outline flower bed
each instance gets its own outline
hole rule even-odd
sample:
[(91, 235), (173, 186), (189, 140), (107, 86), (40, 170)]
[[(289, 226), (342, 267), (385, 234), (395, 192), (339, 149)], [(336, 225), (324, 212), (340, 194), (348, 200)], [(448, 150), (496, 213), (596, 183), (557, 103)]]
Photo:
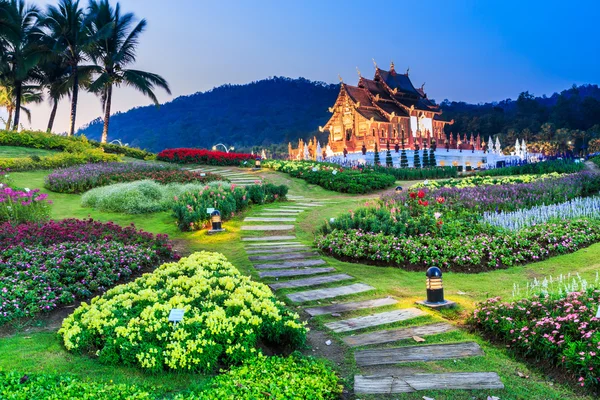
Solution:
[(197, 395), (185, 395), (176, 396), (174, 400), (221, 400), (225, 399), (252, 400), (267, 398), (280, 399), (296, 399), (329, 400), (339, 399), (343, 389), (331, 367), (323, 362), (313, 358), (303, 358), (296, 354), (287, 358), (262, 356), (246, 361), (243, 366), (233, 368), (224, 374), (213, 379), (208, 388)]
[[(222, 254), (201, 252), (174, 263), (168, 263), (130, 283), (113, 288), (100, 297), (94, 298), (89, 305), (84, 303), (65, 319), (59, 332), (68, 351), (96, 354), (101, 362), (134, 366), (153, 371), (166, 369), (211, 372), (222, 366), (236, 364), (253, 357), (260, 352), (259, 343), (279, 347), (296, 347), (305, 343), (306, 331), (297, 314), (287, 311), (266, 285), (252, 281), (250, 277), (242, 275)], [(183, 319), (175, 325), (168, 321), (169, 312), (175, 308), (186, 310)]]
[(462, 188), (489, 185), (501, 185), (523, 183), (530, 183), (541, 179), (552, 178), (559, 178), (561, 175), (557, 173), (549, 173), (551, 174), (539, 175), (528, 175), (506, 176), (499, 177), (481, 176), (472, 176), (464, 178), (421, 182), (413, 185), (413, 188), (424, 188), (435, 189), (445, 187), (453, 187)]
[(441, 236), (428, 233), (411, 237), (387, 235), (379, 233), (370, 233), (358, 230), (334, 231), (326, 235), (317, 236), (315, 243), (322, 251), (335, 257), (379, 265), (396, 266), (411, 270), (421, 270), (429, 266), (440, 266), (449, 271), (476, 273), (496, 269), (542, 260), (556, 255), (570, 253), (600, 241), (600, 224), (598, 220), (579, 219), (558, 223), (539, 224), (516, 232), (493, 233), (481, 233), (470, 236)]
[(576, 163), (571, 160), (549, 160), (551, 161), (546, 161), (515, 166), (478, 171), (476, 175), (485, 176), (500, 176), (515, 175), (538, 174), (546, 174), (555, 172), (560, 174), (571, 173), (575, 173), (583, 170), (586, 166), (582, 163)]
[(40, 374), (30, 375), (21, 373), (0, 371), (0, 398), (11, 400), (23, 400), (44, 399), (61, 400), (84, 399), (107, 400), (128, 400), (159, 399), (147, 391), (132, 385), (117, 384), (96, 382), (87, 382), (73, 376), (65, 375), (52, 375)]
[(207, 186), (196, 192), (186, 192), (176, 198), (172, 206), (173, 214), (177, 220), (178, 227), (183, 231), (198, 230), (203, 228), (210, 219), (207, 208), (213, 208), (219, 211), (223, 220), (227, 220), (245, 209), (251, 204), (262, 204), (286, 200), (288, 188), (284, 185), (277, 186), (269, 183), (249, 185), (245, 187), (233, 185), (225, 186)]
[(156, 265), (159, 259), (156, 253), (150, 248), (134, 245), (124, 245), (117, 242), (110, 241), (102, 243), (76, 243), (66, 242), (49, 246), (20, 246), (0, 252), (0, 325), (17, 318), (32, 317), (41, 312), (51, 311), (60, 306), (69, 304), (78, 299), (90, 298), (94, 292), (103, 291), (117, 282), (122, 281), (134, 273)]
[(294, 177), (306, 180), (308, 183), (315, 184), (329, 190), (346, 193), (351, 193), (355, 194), (368, 193), (393, 186), (396, 180), (394, 176), (384, 173), (380, 173), (367, 169), (344, 169), (335, 164), (304, 161), (294, 161), (266, 160), (262, 162), (262, 166), (287, 173)]
[(48, 175), (45, 181), (45, 187), (54, 192), (67, 193), (81, 193), (96, 187), (125, 182), (129, 182), (146, 179), (151, 179), (163, 184), (172, 183), (187, 183), (196, 182), (205, 183), (221, 179), (218, 175), (181, 170), (176, 167), (150, 163), (136, 162), (134, 163), (117, 163), (91, 164), (58, 170)]
[(470, 321), (475, 328), (500, 341), (520, 355), (557, 366), (576, 378), (580, 386), (590, 386), (596, 389), (600, 388), (600, 319), (595, 317), (600, 301), (600, 290), (588, 289), (581, 292), (571, 293), (565, 296), (550, 295), (546, 296), (538, 296), (509, 303), (502, 303), (499, 298), (490, 299), (478, 305)]
[(33, 156), (22, 158), (8, 158), (0, 159), (0, 169), (9, 169), (13, 171), (24, 171), (43, 170), (61, 168), (90, 163), (102, 163), (115, 162), (119, 160), (119, 156), (112, 154), (107, 154), (100, 150), (94, 149), (91, 149), (80, 152), (75, 152), (71, 153), (67, 152), (49, 156)]
[(255, 160), (257, 156), (252, 154), (244, 153), (224, 152), (204, 149), (182, 148), (175, 149), (166, 149), (162, 151), (157, 155), (157, 159), (164, 161), (185, 164), (189, 163), (213, 165), (233, 165), (238, 166), (242, 162), (251, 160)]
[(51, 201), (47, 200), (48, 194), (41, 194), (39, 189), (31, 190), (27, 188), (22, 191), (12, 189), (9, 187), (4, 187), (0, 189), (0, 223), (5, 222), (15, 223), (30, 222), (41, 222), (49, 219)]

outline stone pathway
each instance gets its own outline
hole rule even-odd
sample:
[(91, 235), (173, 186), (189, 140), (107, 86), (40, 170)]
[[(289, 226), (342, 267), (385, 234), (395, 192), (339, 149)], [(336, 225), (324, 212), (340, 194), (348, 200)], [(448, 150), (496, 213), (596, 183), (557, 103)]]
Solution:
[[(357, 348), (354, 353), (358, 369), (369, 368), (354, 376), (354, 394), (387, 394), (446, 389), (502, 389), (504, 386), (495, 372), (459, 372), (420, 374), (410, 370), (399, 369), (399, 374), (390, 374), (388, 366), (409, 362), (428, 362), (440, 360), (485, 356), (482, 350), (475, 342), (440, 344), (427, 344), (427, 337), (451, 332), (457, 328), (428, 312), (415, 307), (394, 309), (399, 300), (389, 297), (374, 296), (370, 298), (352, 301), (344, 300), (347, 296), (362, 297), (368, 296), (375, 288), (329, 266), (311, 247), (296, 240), (293, 222), (304, 213), (318, 207), (327, 206), (328, 201), (311, 199), (297, 194), (288, 194), (289, 203), (274, 205), (246, 218), (241, 228), (248, 257), (261, 279), (265, 279), (273, 291), (280, 291), (291, 302), (298, 305), (308, 303), (304, 310), (309, 317), (341, 318), (324, 324), (325, 328), (342, 336), (341, 341), (351, 348)], [(389, 344), (411, 339), (416, 345), (389, 348)], [(372, 310), (372, 314), (349, 318), (342, 315), (361, 311)], [(225, 174), (230, 179), (243, 183), (252, 179)], [(254, 232), (276, 233), (270, 236), (247, 236)], [(423, 318), (430, 318), (434, 320), (423, 324)], [(397, 328), (389, 325), (402, 323), (403, 327)], [(385, 311), (377, 312), (378, 307), (387, 307)], [(280, 231), (290, 231), (286, 235), (276, 234)], [(369, 332), (361, 333), (365, 328)]]

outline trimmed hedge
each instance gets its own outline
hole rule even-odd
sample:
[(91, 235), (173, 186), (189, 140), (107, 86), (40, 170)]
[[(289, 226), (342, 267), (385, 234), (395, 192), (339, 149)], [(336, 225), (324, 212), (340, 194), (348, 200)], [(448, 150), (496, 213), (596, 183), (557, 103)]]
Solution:
[(584, 170), (586, 166), (582, 163), (576, 163), (571, 160), (552, 160), (535, 163), (530, 163), (522, 165), (478, 171), (476, 175), (491, 176), (518, 175), (537, 174), (546, 174), (555, 172), (560, 174), (571, 173), (575, 173)]
[[(384, 167), (378, 166), (380, 167), (371, 167), (375, 172), (387, 174), (394, 176), (398, 180), (419, 180), (428, 179), (451, 178), (458, 176), (457, 168), (451, 166), (427, 168), (400, 168)], [(370, 169), (368, 166), (366, 170)]]
[(158, 160), (183, 164), (192, 163), (196, 164), (219, 165), (231, 165), (238, 166), (242, 162), (250, 160), (254, 160), (258, 157), (252, 154), (244, 153), (224, 152), (204, 149), (184, 148), (178, 148), (174, 149), (166, 149), (160, 152), (157, 156)]
[(9, 169), (12, 171), (27, 171), (62, 168), (89, 163), (98, 163), (115, 162), (119, 161), (119, 156), (112, 154), (107, 154), (98, 149), (90, 149), (80, 152), (65, 152), (50, 156), (38, 157), (40, 156), (32, 156), (24, 158), (16, 158), (0, 159), (0, 169)]

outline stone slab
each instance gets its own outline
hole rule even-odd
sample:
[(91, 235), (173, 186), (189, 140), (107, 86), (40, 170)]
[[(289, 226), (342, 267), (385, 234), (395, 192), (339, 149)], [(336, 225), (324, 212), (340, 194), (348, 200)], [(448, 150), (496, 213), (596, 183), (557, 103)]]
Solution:
[(282, 282), (271, 284), (269, 284), (272, 290), (276, 290), (286, 288), (293, 288), (310, 286), (314, 286), (347, 280), (355, 279), (354, 277), (346, 274), (336, 274), (334, 275), (321, 276), (303, 279), (299, 279)]
[[(299, 215), (297, 213), (281, 212), (263, 212), (258, 214), (257, 213), (256, 217), (267, 218), (275, 218), (280, 217), (284, 218), (296, 217)], [(293, 218), (291, 220), (291, 221), (295, 221), (297, 219)]]
[(275, 254), (280, 253), (305, 252), (311, 250), (311, 248), (304, 246), (300, 245), (298, 246), (294, 246), (276, 247), (272, 246), (259, 248), (254, 247), (246, 250), (246, 254), (252, 254), (275, 253)]
[(305, 211), (309, 208), (308, 207), (290, 206), (280, 206), (279, 210), (280, 209), (289, 210), (301, 211)]
[(318, 207), (325, 206), (325, 204), (321, 203), (294, 203), (299, 206), (312, 207)]
[(244, 219), (244, 222), (295, 222), (297, 218), (276, 217), (248, 217)]
[(273, 247), (291, 247), (306, 246), (305, 244), (298, 242), (285, 241), (281, 242), (276, 242), (254, 243), (250, 243), (246, 244), (246, 246), (254, 248)]
[(304, 209), (278, 209), (280, 208), (275, 209), (271, 208), (266, 208), (268, 209), (264, 209), (260, 212), (277, 212), (282, 213), (297, 214), (302, 212), (306, 210)]
[(303, 302), (333, 298), (340, 296), (349, 295), (374, 290), (375, 288), (369, 285), (362, 283), (357, 283), (351, 285), (332, 288), (328, 288), (318, 289), (288, 294), (287, 297), (294, 302)]
[(294, 229), (294, 225), (247, 225), (241, 227), (242, 232), (243, 231), (275, 231), (292, 230)]
[(275, 236), (253, 237), (245, 237), (240, 240), (245, 241), (270, 241), (272, 242), (286, 240), (291, 240), (296, 239), (296, 236), (286, 235), (275, 235)]
[(320, 255), (316, 252), (297, 252), (299, 253), (279, 254), (262, 255), (254, 256), (250, 256), (248, 260), (255, 261), (275, 261), (284, 260), (303, 259), (313, 257)]
[(254, 267), (256, 269), (286, 269), (291, 268), (306, 267), (322, 265), (326, 264), (325, 260), (319, 259), (313, 259), (311, 260), (298, 260), (288, 261), (280, 263), (275, 263), (255, 264)]
[(404, 362), (424, 362), (478, 356), (485, 355), (478, 344), (474, 342), (464, 342), (466, 343), (442, 344), (418, 346), (411, 346), (396, 348), (391, 348), (368, 350), (363, 350), (355, 352), (355, 358), (357, 365), (361, 367), (375, 365), (396, 364)]
[(318, 274), (332, 272), (336, 270), (331, 267), (326, 267), (324, 268), (301, 268), (297, 269), (275, 270), (270, 270), (259, 272), (259, 276), (262, 278), (267, 277), (273, 277), (277, 278), (282, 277), (288, 277), (308, 275), (314, 275)]
[(379, 376), (381, 375), (369, 376), (355, 375), (354, 380), (354, 392), (357, 394), (383, 394), (412, 393), (417, 391), (430, 390), (473, 390), (496, 389), (504, 389), (504, 386), (496, 372), (475, 372), (473, 373), (461, 373), (417, 374), (402, 376)]
[(426, 314), (418, 308), (408, 308), (406, 309), (401, 309), (365, 316), (338, 321), (325, 324), (326, 327), (335, 332), (345, 332), (392, 323), (402, 321), (424, 315)]
[(395, 342), (401, 340), (411, 339), (415, 336), (421, 337), (449, 332), (454, 330), (457, 328), (450, 324), (443, 322), (413, 327), (386, 330), (358, 335), (344, 337), (342, 340), (348, 345), (352, 347)]
[(329, 306), (309, 308), (303, 310), (312, 316), (329, 314), (336, 313), (340, 313), (357, 310), (374, 308), (383, 306), (396, 304), (398, 301), (392, 298), (384, 298), (378, 299), (347, 303), (335, 304)]

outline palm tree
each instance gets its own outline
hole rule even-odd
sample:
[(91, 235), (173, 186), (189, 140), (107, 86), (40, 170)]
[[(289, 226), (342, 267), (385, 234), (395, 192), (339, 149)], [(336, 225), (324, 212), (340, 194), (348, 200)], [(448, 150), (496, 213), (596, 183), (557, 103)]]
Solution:
[(21, 103), (23, 99), (29, 96), (27, 83), (32, 80), (34, 69), (40, 58), (39, 47), (35, 40), (34, 34), (39, 11), (35, 6), (27, 6), (24, 0), (7, 0), (2, 5), (2, 9), (6, 26), (11, 27), (3, 32), (3, 50), (0, 56), (0, 80), (8, 92), (10, 98), (14, 100), (14, 121), (13, 130), (18, 130), (20, 119), (20, 113), (22, 109)]
[[(43, 100), (43, 96), (39, 86), (23, 85), (21, 91), (21, 98), (19, 104), (20, 111), (22, 111), (27, 117), (29, 122), (31, 123), (31, 111), (23, 105), (25, 104), (36, 103), (41, 103)], [(13, 114), (16, 110), (17, 104), (16, 98), (13, 90), (6, 86), (0, 86), (0, 107), (6, 108), (8, 113), (8, 118), (6, 122), (6, 130), (10, 129)]]
[(132, 87), (150, 98), (158, 108), (159, 103), (154, 91), (155, 87), (163, 88), (167, 93), (171, 93), (169, 86), (165, 79), (156, 74), (148, 72), (125, 68), (136, 61), (136, 48), (139, 42), (139, 37), (146, 27), (147, 23), (144, 19), (135, 24), (135, 16), (131, 13), (121, 14), (119, 2), (113, 9), (107, 0), (91, 0), (90, 4), (91, 28), (94, 36), (102, 36), (102, 30), (109, 26), (111, 27), (110, 32), (105, 38), (96, 42), (91, 55), (95, 63), (99, 65), (95, 71), (98, 75), (97, 79), (90, 85), (90, 91), (99, 93), (103, 104), (104, 118), (104, 124), (101, 142), (107, 143), (110, 118), (113, 86), (119, 87), (125, 85)]
[(60, 100), (71, 93), (72, 83), (70, 71), (71, 71), (70, 67), (59, 57), (50, 57), (43, 62), (39, 68), (43, 87), (47, 90), (48, 96), (48, 100), (52, 107), (46, 132), (51, 133), (56, 115), (58, 106)]
[(45, 41), (49, 43), (52, 53), (61, 58), (69, 69), (71, 88), (71, 104), (69, 136), (74, 135), (77, 110), (78, 97), (81, 75), (89, 70), (90, 66), (79, 65), (88, 59), (88, 54), (95, 42), (104, 36), (109, 27), (98, 29), (95, 35), (90, 34), (89, 21), (84, 11), (79, 4), (79, 0), (60, 0), (58, 6), (48, 6), (46, 13), (41, 19), (40, 24), (46, 36)]

